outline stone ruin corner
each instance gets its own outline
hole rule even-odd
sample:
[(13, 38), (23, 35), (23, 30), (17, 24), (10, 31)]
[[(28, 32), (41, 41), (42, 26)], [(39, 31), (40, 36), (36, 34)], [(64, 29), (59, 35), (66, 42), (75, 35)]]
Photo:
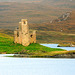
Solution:
[(31, 33), (29, 32), (29, 28), (27, 19), (22, 19), (20, 23), (19, 21), (19, 27), (14, 30), (14, 43), (18, 43), (24, 45), (22, 46), (27, 46), (32, 43), (36, 43), (36, 31), (35, 30)]

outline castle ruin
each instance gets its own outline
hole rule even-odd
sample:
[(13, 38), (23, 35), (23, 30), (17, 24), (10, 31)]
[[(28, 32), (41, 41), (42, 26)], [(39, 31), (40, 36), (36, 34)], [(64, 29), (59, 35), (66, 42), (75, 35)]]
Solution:
[(29, 32), (29, 28), (28, 24), (27, 19), (22, 19), (20, 23), (19, 21), (19, 28), (15, 29), (14, 34), (14, 43), (18, 43), (24, 45), (22, 46), (27, 46), (32, 43), (36, 43), (36, 31), (34, 31), (31, 33)]

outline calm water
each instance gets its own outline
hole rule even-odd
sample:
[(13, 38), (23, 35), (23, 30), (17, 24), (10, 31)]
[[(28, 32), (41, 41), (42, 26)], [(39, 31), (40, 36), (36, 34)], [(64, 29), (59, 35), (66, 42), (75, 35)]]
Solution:
[(75, 47), (56, 47), (59, 45), (57, 44), (41, 44), (41, 45), (49, 47), (54, 48), (59, 48), (67, 50), (75, 50)]
[(75, 75), (75, 59), (57, 59), (53, 58), (55, 59), (51, 58), (19, 58), (5, 57), (1, 57), (3, 56), (7, 56), (4, 54), (5, 55), (1, 54), (0, 55), (0, 75)]

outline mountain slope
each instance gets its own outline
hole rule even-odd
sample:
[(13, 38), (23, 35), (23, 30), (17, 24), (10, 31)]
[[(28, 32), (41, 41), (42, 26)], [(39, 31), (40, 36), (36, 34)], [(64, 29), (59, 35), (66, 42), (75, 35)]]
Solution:
[(59, 16), (60, 13), (60, 15), (64, 13), (66, 10), (62, 10), (64, 9), (60, 10), (60, 8), (56, 8), (51, 6), (45, 6), (40, 4), (28, 3), (20, 3), (6, 2), (8, 3), (4, 2), (6, 3), (2, 2), (4, 3), (0, 3), (0, 28), (7, 28), (11, 29), (12, 28), (13, 29), (18, 26), (18, 22), (22, 19), (28, 19), (29, 24), (30, 23), (33, 23), (38, 24), (36, 23), (50, 22), (48, 21), (56, 18)]
[(31, 2), (35, 3), (43, 1), (41, 0), (0, 0), (0, 2), (15, 2), (26, 3), (33, 3)]
[(43, 52), (41, 53), (45, 52), (58, 51), (65, 51), (63, 49), (59, 49), (46, 47), (36, 43), (34, 44), (30, 44), (30, 45), (26, 47), (21, 45), (22, 44), (17, 44), (13, 43), (14, 40), (12, 39), (14, 38), (6, 34), (0, 33), (0, 55), (1, 53), (5, 53), (10, 54), (8, 53), (13, 54), (18, 54), (16, 53), (21, 54), (19, 53), (24, 54), (31, 55), (29, 54), (33, 55), (35, 53), (36, 54), (40, 52), (40, 53)]
[[(51, 31), (45, 31), (37, 30), (37, 43), (71, 43), (75, 42), (74, 39), (75, 41), (75, 34), (63, 33), (64, 32)], [(1, 37), (3, 33), (4, 34), (8, 34), (3, 37), (6, 37), (7, 35), (14, 36), (13, 33), (14, 31), (2, 29), (0, 31), (1, 34), (2, 32)], [(13, 40), (10, 39), (10, 41), (14, 42), (13, 41)], [(8, 38), (9, 38), (9, 37), (8, 36)]]
[(49, 22), (51, 20), (55, 19), (67, 11), (69, 11), (74, 10), (75, 6), (75, 1), (73, 0), (0, 0), (0, 28), (7, 28), (11, 29), (11, 28), (13, 29), (17, 26), (19, 21), (21, 20), (19, 19), (26, 18), (29, 20), (29, 23), (33, 23), (37, 24), (38, 23)]
[[(70, 16), (66, 20), (62, 20), (61, 16), (55, 20), (50, 21), (49, 23), (38, 24), (36, 27), (33, 28), (37, 30), (45, 30), (45, 31), (59, 31), (59, 32), (74, 33), (75, 34), (75, 11), (71, 12)], [(62, 21), (61, 20), (62, 20)]]

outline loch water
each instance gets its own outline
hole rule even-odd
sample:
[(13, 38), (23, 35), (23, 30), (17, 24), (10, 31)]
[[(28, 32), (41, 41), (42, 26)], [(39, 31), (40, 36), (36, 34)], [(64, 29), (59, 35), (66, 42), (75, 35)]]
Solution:
[(59, 59), (55, 58), (22, 58), (8, 57), (3, 57), (6, 56), (13, 56), (13, 54), (0, 54), (0, 75), (75, 75), (75, 59), (61, 59), (57, 58)]
[[(63, 59), (57, 58), (22, 58), (8, 57), (4, 57), (7, 56), (12, 56), (15, 54), (0, 54), (0, 75), (75, 75), (75, 59), (68, 59), (64, 58), (66, 59), (62, 58)], [(41, 45), (53, 48), (59, 48), (67, 50), (75, 50), (75, 47), (57, 47), (58, 44), (41, 44)]]
[(64, 49), (69, 51), (70, 50), (75, 50), (75, 47), (58, 47), (57, 48), (58, 44), (40, 44), (47, 47), (56, 48)]

